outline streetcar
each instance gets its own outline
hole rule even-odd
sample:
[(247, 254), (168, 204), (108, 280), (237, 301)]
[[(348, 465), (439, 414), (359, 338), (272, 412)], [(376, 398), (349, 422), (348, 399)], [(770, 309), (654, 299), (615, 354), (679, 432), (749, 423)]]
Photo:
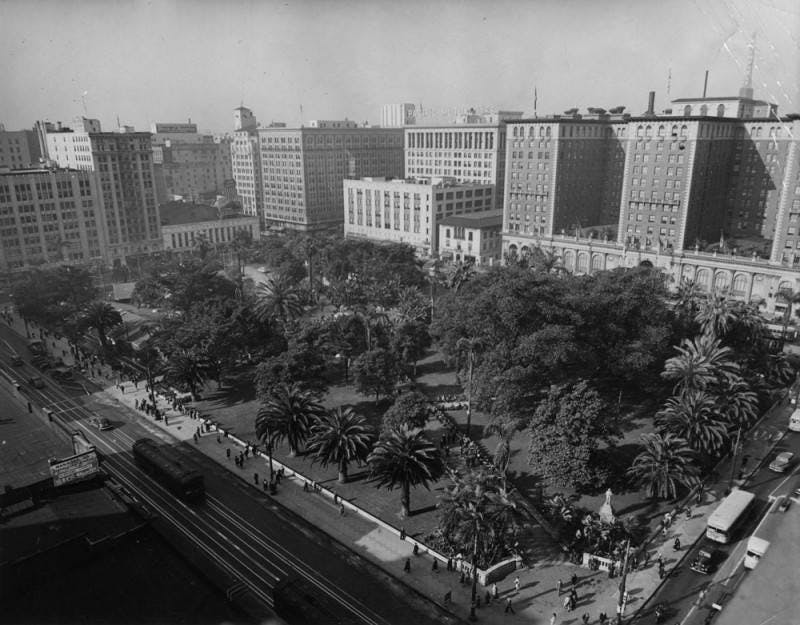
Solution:
[(141, 467), (175, 495), (187, 501), (201, 501), (205, 495), (204, 477), (201, 473), (189, 467), (184, 457), (181, 453), (169, 446), (157, 443), (149, 438), (143, 438), (136, 441), (132, 447), (134, 458)]

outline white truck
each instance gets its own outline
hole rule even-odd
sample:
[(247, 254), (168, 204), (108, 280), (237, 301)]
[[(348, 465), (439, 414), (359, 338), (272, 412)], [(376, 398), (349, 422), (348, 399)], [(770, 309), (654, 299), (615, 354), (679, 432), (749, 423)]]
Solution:
[(765, 554), (770, 546), (770, 542), (755, 536), (751, 536), (748, 541), (747, 548), (744, 560), (744, 568), (751, 570), (755, 568), (760, 560)]

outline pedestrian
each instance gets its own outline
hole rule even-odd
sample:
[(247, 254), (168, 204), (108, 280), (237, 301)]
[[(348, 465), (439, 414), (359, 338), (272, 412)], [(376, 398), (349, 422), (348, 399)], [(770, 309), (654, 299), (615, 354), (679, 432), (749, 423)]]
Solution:
[(584, 625), (588, 625), (590, 621), (590, 616), (587, 614), (589, 613), (584, 613), (582, 617), (582, 620)]
[(576, 574), (574, 572), (573, 575), (571, 577), (571, 584), (572, 588), (575, 588), (577, 586), (578, 582), (578, 578)]
[(685, 509), (686, 519), (688, 520), (692, 519), (692, 511), (690, 506), (687, 506), (686, 511)]
[(418, 543), (414, 543), (413, 547), (412, 552), (414, 556), (417, 556), (419, 552), (419, 547)]
[(404, 565), (404, 572), (409, 573), (411, 569), (411, 563), (410, 558), (407, 558)]
[(226, 455), (227, 459), (230, 459), (231, 455), (231, 451), (230, 448), (227, 448), (226, 451)]
[(404, 541), (406, 537), (406, 532), (404, 528), (405, 527), (401, 527), (400, 534), (400, 539)]
[(668, 529), (666, 525), (664, 525), (664, 527), (662, 529), (662, 535), (665, 540), (667, 539), (668, 535)]
[(518, 593), (520, 588), (520, 580), (518, 576), (516, 578), (515, 576), (514, 583), (515, 593)]
[(221, 438), (219, 434), (218, 433), (216, 439), (218, 444), (221, 444)]
[(570, 598), (574, 606), (578, 603), (578, 596), (577, 591), (573, 589), (570, 593)]
[(679, 537), (676, 537), (673, 543), (673, 547), (675, 551), (679, 551), (681, 547), (681, 545)]
[(659, 573), (659, 579), (663, 579), (665, 575), (665, 568), (663, 562), (659, 562), (658, 575)]
[(604, 625), (608, 619), (607, 615), (603, 612), (602, 611), (599, 615), (599, 621), (601, 625)]
[(489, 591), (487, 590), (485, 593), (485, 603), (487, 606), (490, 605), (491, 601), (491, 595)]
[[(168, 418), (166, 414), (164, 414), (165, 427), (169, 425)], [(157, 412), (157, 417), (158, 415), (158, 410)]]
[(557, 595), (560, 596), (562, 592), (562, 580), (560, 579), (558, 579), (556, 586), (557, 591)]
[(345, 514), (345, 508), (343, 504), (340, 504), (339, 509), (340, 516), (344, 516)]
[(432, 562), (432, 566), (431, 570), (434, 572), (438, 572), (438, 560), (434, 557)]
[(308, 482), (304, 481), (303, 484), (303, 490), (304, 492), (308, 492)]
[(193, 434), (193, 439), (195, 444), (198, 444), (198, 437), (196, 433)]
[(463, 569), (463, 567), (460, 571), (459, 583), (462, 585), (465, 583), (465, 573)]
[(510, 613), (514, 614), (515, 612), (512, 605), (512, 601), (510, 597), (509, 596), (506, 600), (504, 613)]
[(499, 597), (499, 591), (498, 587), (496, 583), (493, 583), (491, 592), (494, 599), (497, 600)]
[(552, 613), (552, 615), (550, 619), (550, 625), (555, 625), (557, 619), (557, 615), (556, 613)]

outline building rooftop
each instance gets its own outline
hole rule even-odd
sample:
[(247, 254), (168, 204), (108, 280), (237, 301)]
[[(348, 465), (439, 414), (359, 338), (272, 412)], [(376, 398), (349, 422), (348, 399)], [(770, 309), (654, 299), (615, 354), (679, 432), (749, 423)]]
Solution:
[(752, 98), (748, 98), (737, 95), (736, 96), (722, 97), (708, 97), (686, 98), (680, 98), (671, 100), (672, 103), (690, 102), (707, 101), (718, 101), (741, 100), (747, 101), (756, 104), (769, 104), (768, 102), (761, 100), (756, 100)]
[(234, 218), (247, 216), (239, 212), (239, 205), (234, 202), (229, 202), (219, 207), (191, 202), (171, 201), (160, 205), (160, 213), (162, 226), (179, 225)]
[(454, 226), (461, 226), (469, 228), (482, 228), (502, 225), (503, 209), (494, 209), (496, 210), (484, 211), (450, 216), (439, 220), (439, 225)]

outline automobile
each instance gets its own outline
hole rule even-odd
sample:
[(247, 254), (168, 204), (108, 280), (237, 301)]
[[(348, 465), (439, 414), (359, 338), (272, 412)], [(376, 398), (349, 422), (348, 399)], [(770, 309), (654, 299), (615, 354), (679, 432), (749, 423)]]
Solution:
[(32, 360), (32, 364), (38, 369), (42, 371), (46, 370), (52, 367), (52, 363), (50, 359), (46, 356), (35, 356)]
[(770, 463), (769, 468), (772, 471), (781, 473), (785, 472), (788, 467), (789, 466), (794, 455), (792, 452), (785, 451), (780, 453), (776, 455), (775, 459)]
[(794, 490), (794, 496), (800, 497), (800, 487), (799, 487)]
[(782, 512), (786, 512), (790, 506), (792, 500), (788, 496), (783, 499), (778, 507), (778, 511)]
[(39, 376), (33, 376), (29, 379), (29, 383), (35, 388), (40, 389), (45, 387), (45, 383), (43, 379)]
[(257, 269), (258, 272), (266, 274), (268, 271), (267, 267), (266, 266), (262, 266)]
[(61, 366), (57, 366), (51, 370), (50, 374), (54, 379), (59, 380), (73, 380), (73, 373), (71, 367)]
[(713, 572), (715, 561), (716, 563), (716, 551), (711, 548), (705, 547), (700, 549), (697, 555), (690, 564), (690, 569), (701, 574), (708, 574)]
[(10, 357), (10, 362), (12, 366), (23, 366), (23, 361), (22, 359), (19, 355), (15, 354)]
[(113, 428), (113, 426), (109, 420), (109, 419), (102, 417), (92, 417), (89, 421), (90, 425), (101, 431), (109, 430)]

